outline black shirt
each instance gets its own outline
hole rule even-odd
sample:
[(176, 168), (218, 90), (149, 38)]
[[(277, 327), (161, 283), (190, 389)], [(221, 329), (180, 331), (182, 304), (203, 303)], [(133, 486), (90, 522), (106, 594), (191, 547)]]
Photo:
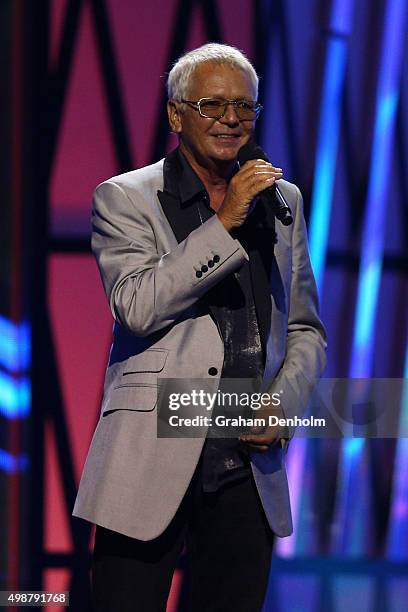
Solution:
[[(224, 343), (224, 360), (220, 384), (220, 391), (223, 387), (223, 379), (232, 378), (253, 379), (261, 382), (264, 369), (264, 358), (251, 282), (250, 265), (246, 260), (241, 268), (225, 277), (200, 300), (200, 307), (211, 312), (216, 322)], [(207, 437), (203, 450), (202, 461), (203, 487), (205, 491), (215, 491), (224, 484), (245, 476), (251, 473), (249, 457), (244, 447), (237, 438)], [(180, 176), (179, 189), (182, 205), (190, 208), (189, 213), (190, 220), (195, 208), (197, 213), (197, 227), (208, 220), (216, 212), (210, 208), (208, 194), (203, 184), (183, 155), (179, 150), (179, 158), (182, 169)], [(246, 229), (245, 225), (234, 232), (245, 248), (246, 236)], [(222, 435), (213, 428), (212, 435)], [(213, 419), (218, 410), (215, 405), (213, 413)]]

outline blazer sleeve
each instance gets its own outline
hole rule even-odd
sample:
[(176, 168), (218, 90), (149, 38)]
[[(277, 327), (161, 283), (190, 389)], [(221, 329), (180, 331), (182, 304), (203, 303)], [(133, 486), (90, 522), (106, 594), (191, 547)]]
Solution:
[[(303, 200), (299, 190), (296, 186), (296, 203), (294, 209), (295, 213), (292, 237), (292, 272), (286, 343), (286, 352), (283, 364), (269, 391), (280, 393), (282, 410), (285, 418), (300, 417), (305, 411), (314, 388), (326, 365), (326, 332), (318, 313), (318, 295), (309, 255), (306, 225), (303, 212)], [(289, 438), (293, 436), (295, 427), (288, 427)]]
[[(120, 184), (108, 180), (97, 187), (94, 195), (92, 214), (92, 249), (97, 261), (103, 284), (114, 318), (130, 332), (140, 336), (146, 336), (173, 323), (206, 292), (228, 274), (238, 269), (248, 257), (241, 244), (228, 233), (215, 215), (194, 231), (171, 251), (160, 257), (151, 220), (152, 214), (156, 214), (141, 195), (139, 202), (132, 192), (132, 199)], [(208, 266), (208, 261), (212, 261), (214, 265)], [(203, 266), (207, 268), (206, 272), (201, 271)]]

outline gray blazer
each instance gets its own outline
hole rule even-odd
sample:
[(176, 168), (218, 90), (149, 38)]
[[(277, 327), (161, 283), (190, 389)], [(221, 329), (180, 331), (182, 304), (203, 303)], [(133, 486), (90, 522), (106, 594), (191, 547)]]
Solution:
[[(84, 467), (73, 515), (139, 540), (151, 540), (163, 532), (175, 514), (192, 478), (202, 450), (204, 438), (157, 438), (157, 378), (209, 378), (209, 368), (217, 368), (219, 378), (223, 364), (223, 343), (213, 318), (195, 308), (197, 300), (222, 279), (239, 268), (248, 256), (241, 244), (228, 233), (215, 215), (178, 243), (165, 214), (165, 207), (175, 195), (169, 192), (164, 181), (165, 159), (155, 164), (114, 177), (98, 186), (94, 194), (92, 246), (115, 323), (100, 415)], [(288, 227), (276, 224), (277, 238), (269, 271), (270, 295), (264, 387), (272, 392), (282, 390), (282, 407), (287, 417), (300, 416), (306, 408), (309, 395), (325, 366), (325, 331), (318, 316), (317, 295), (309, 258), (301, 194), (295, 185), (281, 179), (279, 185), (292, 209), (294, 224)], [(251, 464), (256, 485), (270, 526), (277, 536), (291, 535), (292, 527), (288, 487), (284, 462), (285, 450), (275, 445), (266, 454), (251, 453)], [(195, 274), (211, 259), (216, 262), (199, 277)]]

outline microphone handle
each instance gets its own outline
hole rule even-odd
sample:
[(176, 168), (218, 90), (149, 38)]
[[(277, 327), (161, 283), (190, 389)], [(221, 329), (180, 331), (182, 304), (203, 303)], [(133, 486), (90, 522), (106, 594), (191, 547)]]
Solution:
[(274, 195), (274, 211), (275, 215), (278, 219), (283, 225), (287, 226), (293, 223), (293, 217), (290, 208), (287, 203), (282, 193), (277, 184), (275, 184)]

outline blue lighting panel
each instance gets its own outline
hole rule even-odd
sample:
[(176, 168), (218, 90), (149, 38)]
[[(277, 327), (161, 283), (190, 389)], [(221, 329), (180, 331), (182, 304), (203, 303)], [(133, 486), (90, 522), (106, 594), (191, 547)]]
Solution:
[(0, 315), (0, 366), (11, 372), (21, 371), (29, 367), (31, 358), (31, 345), (30, 328), (28, 323), (22, 323), (18, 325), (13, 323)]
[(325, 76), (321, 105), (320, 120), (311, 208), (310, 226), (309, 231), (311, 260), (319, 292), (322, 296), (322, 289), (327, 248), (332, 204), (333, 188), (335, 178), (341, 115), (341, 107), (347, 55), (348, 36), (351, 30), (354, 5), (354, 0), (338, 0), (333, 3), (330, 26), (332, 35), (328, 42)]
[(375, 318), (381, 277), (387, 207), (387, 186), (392, 163), (392, 150), (399, 93), (407, 4), (406, 0), (390, 0), (387, 5), (384, 38), (377, 96), (377, 102), (368, 193), (364, 226), (363, 239), (352, 358), (350, 371), (352, 377), (370, 377), (375, 337)]
[(315, 177), (313, 186), (309, 234), (310, 238), (310, 255), (318, 289), (321, 295), (322, 287), (329, 230), (333, 189), (337, 157), (341, 108), (341, 98), (343, 86), (346, 55), (346, 47), (343, 39), (333, 39), (329, 44), (326, 73), (327, 77), (323, 92), (320, 127), (317, 150)]
[(4, 471), (10, 474), (26, 470), (29, 462), (27, 454), (23, 454), (17, 457), (12, 455), (6, 451), (0, 448), (0, 470)]
[[(392, 163), (392, 150), (399, 93), (402, 58), (406, 21), (407, 0), (390, 0), (386, 3), (381, 62), (380, 66), (368, 193), (366, 204), (354, 332), (350, 369), (350, 378), (367, 378), (371, 375), (375, 335), (375, 321), (381, 277), (387, 205), (387, 185)], [(367, 519), (371, 516), (367, 447), (364, 439), (357, 441), (353, 439), (344, 441), (340, 461), (340, 478), (341, 486), (338, 494), (334, 548), (336, 552), (356, 554), (366, 554), (370, 539), (370, 524)]]
[[(348, 37), (351, 31), (354, 8), (354, 0), (334, 0), (330, 20), (330, 35), (327, 42), (327, 52), (320, 113), (320, 121), (316, 156), (315, 171), (309, 228), (309, 238), (311, 261), (320, 295), (322, 295), (322, 288), (330, 222), (333, 190), (336, 168), (341, 117), (341, 110), (348, 46)], [(294, 507), (294, 533), (296, 537), (288, 540), (292, 540), (292, 548), (286, 547), (285, 554), (304, 554), (315, 551), (317, 540), (317, 526), (309, 524), (312, 513), (312, 486), (298, 488), (295, 494)], [(304, 453), (297, 459), (292, 456), (291, 461), (300, 463), (295, 470), (302, 474), (302, 482), (307, 481), (310, 470), (306, 460), (313, 461), (312, 440), (304, 440)], [(305, 528), (309, 535), (306, 540), (304, 536)]]
[[(330, 32), (327, 42), (327, 52), (320, 113), (320, 120), (316, 159), (309, 234), (310, 255), (318, 289), (320, 294), (322, 285), (326, 254), (331, 211), (332, 196), (336, 165), (341, 115), (341, 107), (347, 55), (348, 37), (351, 31), (354, 8), (354, 0), (333, 0), (330, 21)], [(296, 452), (289, 455), (289, 464), (290, 480), (299, 484), (292, 489), (292, 502), (294, 529), (293, 536), (277, 542), (276, 549), (282, 556), (288, 557), (314, 551), (317, 543), (317, 526), (310, 523), (313, 482), (307, 488), (300, 485), (310, 478), (311, 469), (309, 463), (314, 463), (314, 454), (311, 440), (296, 440)], [(308, 538), (303, 537), (307, 526)]]
[(25, 322), (17, 324), (1, 316), (0, 318), (0, 415), (10, 419), (26, 417), (30, 413), (31, 395), (31, 386), (30, 379), (23, 374), (31, 364), (31, 330), (29, 324)]
[(0, 414), (9, 419), (22, 418), (27, 417), (30, 411), (31, 397), (31, 388), (30, 379), (25, 377), (20, 378), (16, 378), (10, 375), (0, 372)]

